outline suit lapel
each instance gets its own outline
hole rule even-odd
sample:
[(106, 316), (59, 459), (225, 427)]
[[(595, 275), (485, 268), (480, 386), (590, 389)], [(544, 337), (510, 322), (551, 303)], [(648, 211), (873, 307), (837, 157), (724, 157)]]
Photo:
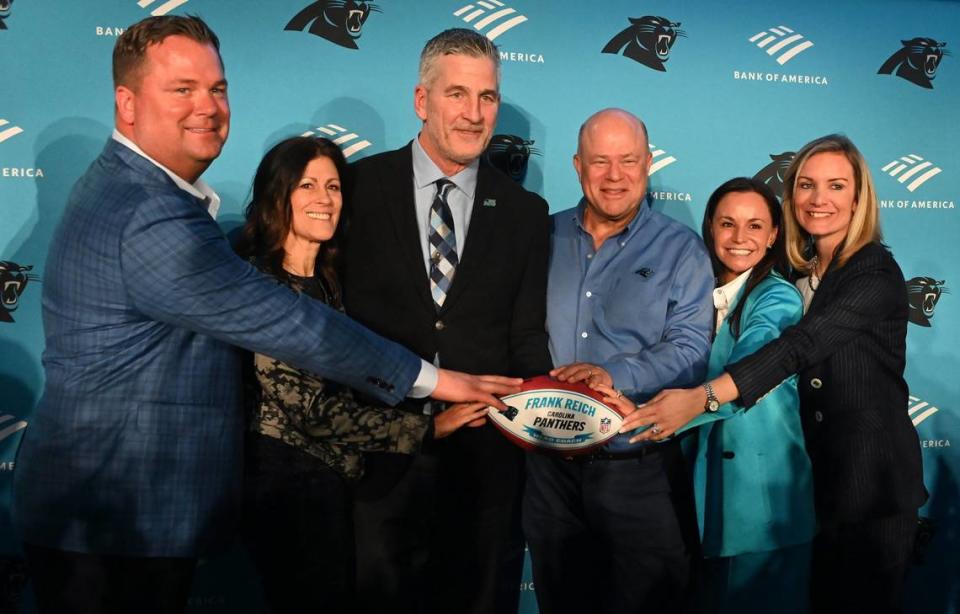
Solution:
[(111, 138), (105, 149), (105, 154), (116, 156), (125, 164), (136, 170), (141, 182), (145, 182), (149, 179), (174, 189), (178, 192), (193, 199), (207, 212), (209, 203), (205, 198), (200, 198), (187, 192), (178, 186), (170, 176), (152, 162), (120, 143)]
[(421, 231), (417, 226), (411, 146), (404, 147), (393, 160), (396, 168), (380, 177), (384, 184), (383, 194), (387, 195), (386, 203), (400, 249), (399, 257), (408, 269), (409, 278), (416, 289), (417, 293), (429, 309), (433, 310), (434, 306), (423, 258), (422, 246), (420, 240)]
[(494, 247), (496, 223), (498, 211), (496, 206), (488, 206), (485, 202), (495, 202), (499, 194), (489, 168), (481, 161), (478, 172), (477, 184), (466, 242), (462, 250), (459, 264), (450, 291), (447, 295), (441, 313), (449, 309), (460, 298), (465, 288), (484, 272), (482, 264), (486, 256)]

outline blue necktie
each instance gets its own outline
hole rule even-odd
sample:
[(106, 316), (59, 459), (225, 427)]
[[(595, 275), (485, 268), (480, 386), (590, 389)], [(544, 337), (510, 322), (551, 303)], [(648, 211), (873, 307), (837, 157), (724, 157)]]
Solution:
[(458, 260), (454, 225), (451, 211), (447, 202), (448, 195), (454, 184), (445, 177), (436, 181), (437, 189), (436, 195), (431, 206), (429, 219), (430, 227), (429, 233), (430, 255), (430, 286), (435, 306), (439, 310), (443, 305), (452, 282)]

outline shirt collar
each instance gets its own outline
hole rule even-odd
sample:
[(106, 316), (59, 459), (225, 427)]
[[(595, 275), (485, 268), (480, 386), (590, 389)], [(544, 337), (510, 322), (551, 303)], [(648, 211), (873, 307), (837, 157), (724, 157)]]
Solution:
[(419, 136), (413, 140), (412, 151), (415, 189), (422, 189), (445, 177), (455, 184), (458, 189), (464, 193), (471, 202), (474, 198), (478, 175), (479, 159), (474, 160), (458, 173), (451, 177), (446, 177), (425, 151), (420, 143)]
[(215, 219), (221, 203), (221, 198), (203, 180), (198, 178), (192, 185), (142, 151), (135, 143), (114, 128), (112, 139), (130, 149), (156, 166), (171, 178), (174, 183), (182, 190), (206, 203), (208, 213)]
[[(651, 213), (651, 209), (644, 197), (636, 214), (633, 218), (616, 236), (621, 237), (621, 241), (625, 241), (637, 233)], [(587, 232), (584, 226), (583, 218), (587, 203), (586, 198), (582, 197), (574, 211), (573, 221), (583, 232)]]
[(741, 289), (749, 276), (753, 268), (751, 268), (738, 276), (733, 280), (717, 288), (713, 292), (714, 305), (716, 309), (728, 309), (732, 305)]

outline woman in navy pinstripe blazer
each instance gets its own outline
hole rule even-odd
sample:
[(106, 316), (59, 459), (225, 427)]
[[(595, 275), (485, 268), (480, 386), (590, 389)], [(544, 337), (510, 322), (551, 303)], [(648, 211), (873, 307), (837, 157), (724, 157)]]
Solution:
[(867, 164), (850, 139), (833, 134), (808, 143), (796, 155), (785, 175), (784, 213), (789, 257), (794, 268), (807, 275), (797, 283), (805, 297), (806, 313), (800, 322), (752, 355), (726, 367), (726, 373), (697, 389), (664, 391), (625, 421), (624, 430), (655, 423), (639, 439), (667, 437), (701, 412), (712, 395), (721, 403), (737, 400), (748, 409), (786, 378), (797, 373), (802, 425), (814, 475), (815, 506), (821, 531), (814, 542), (812, 573), (813, 612), (899, 612), (904, 575), (914, 545), (918, 508), (926, 500), (918, 438), (906, 412), (908, 391), (903, 377), (908, 306), (902, 271), (881, 241), (877, 199)]

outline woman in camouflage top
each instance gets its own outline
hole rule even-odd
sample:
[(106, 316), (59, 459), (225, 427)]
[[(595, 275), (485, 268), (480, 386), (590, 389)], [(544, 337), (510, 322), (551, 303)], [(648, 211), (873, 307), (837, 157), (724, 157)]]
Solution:
[[(350, 483), (363, 475), (363, 451), (416, 453), (425, 441), (446, 436), (463, 425), (480, 424), (485, 413), (483, 404), (459, 404), (431, 418), (390, 408), (366, 405), (345, 387), (266, 356), (256, 354), (250, 376), (250, 428), (246, 448), (244, 536), (262, 578), (265, 596), (272, 612), (301, 612), (311, 601), (326, 612), (350, 611), (353, 573), (353, 532), (350, 507)], [(341, 149), (325, 138), (299, 137), (283, 140), (269, 151), (259, 165), (237, 251), (282, 284), (342, 310), (340, 289), (335, 270), (337, 225), (342, 212), (341, 180), (346, 164)]]

